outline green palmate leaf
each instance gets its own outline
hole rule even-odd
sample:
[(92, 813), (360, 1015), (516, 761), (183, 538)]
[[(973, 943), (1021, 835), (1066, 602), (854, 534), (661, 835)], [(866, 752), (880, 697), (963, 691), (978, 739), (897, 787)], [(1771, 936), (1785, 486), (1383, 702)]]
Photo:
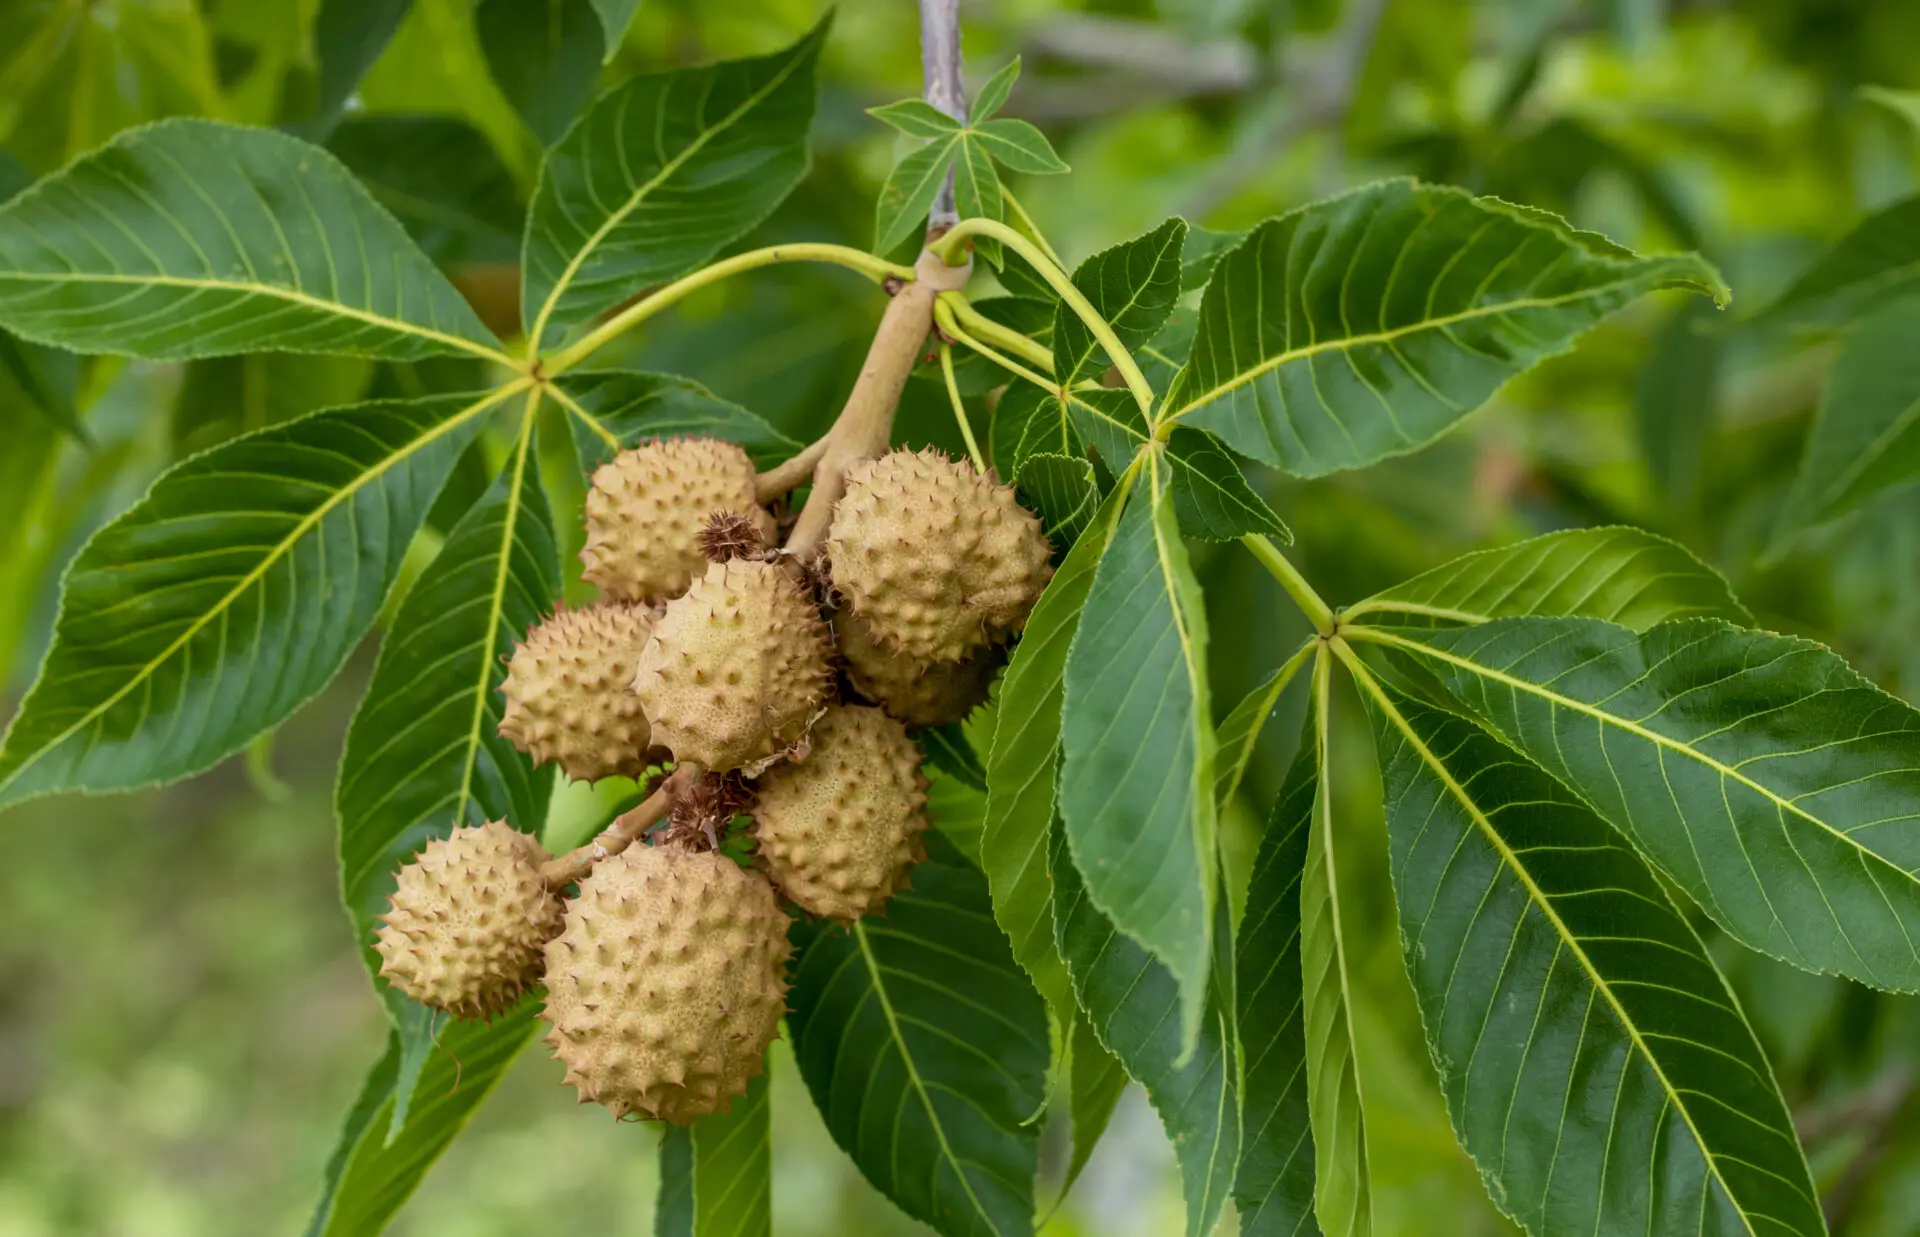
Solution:
[(704, 435), (722, 438), (740, 445), (758, 466), (765, 467), (793, 455), (801, 445), (783, 435), (758, 416), (715, 395), (695, 381), (677, 375), (632, 371), (572, 371), (557, 382), (558, 395), (568, 411), (583, 472), (589, 473), (612, 458), (620, 449), (651, 438), (684, 435)]
[(1074, 1008), (1070, 1043), (1068, 1088), (1072, 1139), (1072, 1150), (1061, 1188), (1062, 1198), (1068, 1193), (1086, 1166), (1105, 1131), (1120, 1098), (1131, 1081), (1122, 1065), (1099, 1041), (1084, 1013)]
[[(1180, 294), (1181, 252), (1188, 225), (1176, 216), (1147, 233), (1090, 256), (1075, 269), (1072, 282), (1097, 312), (1112, 328), (1121, 345), (1131, 351), (1151, 340), (1160, 331)], [(1085, 378), (1096, 378), (1112, 363), (1084, 321), (1065, 303), (1056, 306), (1052, 343), (1055, 361), (1054, 376), (1062, 387), (1070, 387)]]
[(350, 117), (334, 130), (326, 145), (389, 211), (393, 212), (416, 242), (434, 260), (442, 263), (516, 261), (524, 217), (513, 178), (486, 137), (467, 123), (447, 117), (374, 115)]
[(1440, 187), (1392, 180), (1355, 190), (1263, 223), (1218, 263), (1204, 293), (1192, 355), (1169, 397), (1170, 415), (1216, 432), (1239, 452), (1307, 477), (1360, 466), (1429, 443), (1518, 373), (1570, 346), (1577, 336), (1635, 297), (1659, 288), (1686, 288), (1725, 297), (1718, 275), (1695, 255), (1644, 258), (1541, 212)]
[(962, 143), (956, 136), (929, 144), (908, 154), (892, 169), (876, 201), (875, 252), (889, 253), (905, 242), (926, 217), (934, 199), (953, 168)]
[(1920, 289), (1920, 195), (1901, 200), (1865, 218), (1759, 316), (1768, 321), (1812, 322), (1840, 326)]
[(958, 132), (964, 125), (921, 99), (906, 99), (889, 104), (868, 109), (868, 113), (906, 136), (928, 140), (942, 139)]
[(1315, 1177), (1314, 1209), (1320, 1228), (1332, 1237), (1366, 1236), (1372, 1233), (1372, 1179), (1357, 1046), (1354, 1041), (1351, 991), (1353, 962), (1348, 952), (1341, 915), (1334, 842), (1329, 725), (1331, 661), (1324, 651), (1315, 661), (1311, 758), (1316, 766), (1298, 898), (1301, 1025), (1306, 1098), (1312, 1133)]
[(1861, 678), (1831, 651), (1808, 641), (1701, 620), (1665, 624), (1643, 633), (1584, 619), (1502, 619), (1477, 627), (1367, 635), (1414, 655), (1456, 696), (1518, 749), (1567, 784), (1634, 843), (1728, 932), (1755, 949), (1808, 969), (1843, 974), (1884, 989), (1920, 990), (1920, 787), (1920, 713)]
[(634, 18), (640, 8), (641, 0), (591, 0), (591, 4), (601, 23), (603, 35), (605, 61), (611, 62), (623, 43)]
[(745, 1095), (733, 1101), (727, 1112), (705, 1117), (686, 1127), (668, 1126), (661, 1149), (661, 1182), (654, 1230), (657, 1237), (771, 1237), (771, 1111), (769, 1081), (765, 1073), (751, 1080)]
[(1021, 60), (1016, 56), (994, 73), (981, 85), (970, 112), (970, 121), (977, 124), (989, 120), (1004, 106), (1021, 71)]
[(1232, 1190), (1244, 1237), (1286, 1237), (1314, 1233), (1315, 1159), (1308, 1098), (1308, 1062), (1302, 983), (1302, 878), (1308, 864), (1315, 806), (1321, 783), (1316, 741), (1307, 734), (1270, 819), (1250, 878), (1245, 917), (1235, 938), (1236, 978), (1236, 1022), (1242, 1073), (1240, 1081), (1242, 1144)]
[(1085, 448), (1068, 412), (1070, 406), (1054, 392), (1029, 382), (1015, 382), (1005, 390), (994, 409), (989, 437), (989, 452), (994, 468), (1003, 477), (1018, 477), (1028, 460), (1038, 453), (1077, 459)]
[(1239, 788), (1265, 726), (1277, 709), (1282, 695), (1314, 651), (1316, 641), (1310, 640), (1266, 680), (1247, 694), (1217, 727), (1217, 748), (1215, 794), (1217, 807), (1223, 809)]
[[(1160, 453), (1180, 527), (1193, 536), (1216, 541), (1233, 540), (1248, 534), (1263, 534), (1283, 543), (1290, 543), (1293, 535), (1247, 481), (1238, 462), (1208, 433), (1183, 427), (1174, 428)], [(1115, 472), (1122, 471), (1136, 453), (1155, 441), (1129, 392), (1118, 390), (1073, 391), (1064, 402), (1069, 420), (1078, 437), (1095, 449)]]
[(1382, 756), (1394, 880), (1406, 959), (1454, 1127), (1501, 1208), (1535, 1233), (1823, 1234), (1826, 1228), (1788, 1113), (1761, 1048), (1702, 945), (1632, 848), (1565, 789), (1470, 723), (1368, 686)]
[(130, 130), (0, 207), (0, 324), (29, 339), (75, 350), (174, 359), (267, 350), (358, 355), (404, 360), (462, 351), (497, 357), (492, 337), (458, 293), (332, 155), (282, 133), (196, 120), (174, 120)]
[(1344, 611), (1346, 621), (1382, 612), (1399, 622), (1425, 620), (1443, 624), (1480, 623), (1495, 618), (1531, 615), (1597, 618), (1642, 631), (1666, 621), (1688, 618), (1720, 618), (1742, 623), (1752, 621), (1723, 578), (1685, 548), (1665, 538), (1630, 527), (1607, 527), (1551, 533), (1504, 547), (1470, 553), (1395, 586)]
[(346, 1122), (327, 1171), (321, 1199), (307, 1231), (307, 1237), (369, 1237), (380, 1232), (411, 1195), (426, 1172), (458, 1134), (538, 1028), (538, 999), (529, 998), (489, 1023), (472, 1020), (447, 1022), (412, 1091), (414, 1099), (404, 1122), (393, 1128), (402, 1054), (397, 1035), (369, 1077)]
[(68, 569), (53, 645), (0, 750), (0, 805), (66, 789), (119, 790), (170, 780), (203, 770), (283, 720), (328, 682), (372, 623), (397, 576), (408, 546), (484, 411), (512, 389), (487, 394), (375, 402), (318, 414), (237, 439), (182, 463), (161, 477), (145, 498), (94, 536)]
[(1206, 618), (1173, 516), (1172, 503), (1149, 472), (1137, 484), (1094, 575), (1064, 670), (1058, 805), (1076, 867), (1084, 875), (1088, 899), (1124, 933), (1165, 965), (1181, 988), (1180, 1043), (1190, 1048), (1197, 1042), (1206, 1009), (1217, 876), (1214, 848), (1213, 735), (1205, 664)]
[(1055, 942), (1047, 848), (1056, 818), (1056, 785), (1059, 771), (1063, 681), (1071, 643), (1125, 497), (1118, 486), (1094, 515), (1089, 529), (1074, 544), (1034, 608), (998, 688), (996, 722), (986, 764), (988, 801), (981, 841), (982, 865), (991, 887), (993, 915), (1010, 940), (1014, 955), (1045, 999), (1058, 1025), (1065, 1027), (1074, 1016), (1075, 1003), (1066, 971)]
[(1920, 476), (1920, 352), (1913, 346), (1920, 337), (1920, 295), (1893, 303), (1850, 328), (1830, 372), (1827, 391), (1807, 439), (1804, 457), (1781, 518), (1779, 532), (1782, 537), (1854, 510), (1879, 493)]
[(525, 243), (522, 312), (531, 339), (548, 348), (566, 333), (654, 283), (671, 279), (697, 267), (763, 220), (803, 176), (808, 163), (807, 138), (815, 104), (814, 65), (827, 28), (824, 22), (794, 45), (770, 56), (635, 77), (600, 98), (547, 154), (530, 208)]
[[(1003, 187), (992, 157), (978, 142), (972, 140), (972, 135), (970, 130), (960, 138), (954, 168), (955, 203), (961, 218), (983, 217), (998, 220), (1004, 215)], [(975, 251), (989, 256), (997, 265), (998, 243), (977, 237), (974, 242)]]
[(1071, 170), (1058, 156), (1042, 132), (1030, 123), (1015, 119), (1000, 119), (981, 122), (973, 129), (969, 141), (999, 164), (1014, 172), (1029, 174), (1062, 174)]
[(603, 30), (590, 0), (481, 0), (474, 8), (475, 29), (491, 75), (505, 98), (544, 145), (558, 139), (594, 89), (596, 72), (603, 59)]
[(1235, 1085), (1237, 1070), (1230, 1012), (1221, 1008), (1217, 993), (1209, 1005), (1194, 1052), (1184, 1049), (1180, 1027), (1185, 995), (1172, 974), (1103, 915), (1086, 895), (1082, 874), (1073, 861), (1062, 829), (1055, 829), (1049, 854), (1055, 891), (1054, 922), (1059, 947), (1092, 1033), (1144, 1088), (1174, 1148), (1181, 1175), (1188, 1237), (1211, 1234), (1232, 1188), (1239, 1151), (1240, 1130)]
[(1093, 467), (1086, 459), (1048, 453), (1027, 456), (1018, 473), (1017, 487), (1024, 501), (1040, 514), (1044, 533), (1055, 547), (1062, 550), (1072, 546), (1091, 521), (1100, 499)]
[[(531, 406), (521, 414), (517, 444), (500, 476), (453, 528), (441, 552), (411, 588), (392, 621), (365, 695), (349, 727), (335, 791), (343, 898), (370, 968), (378, 969), (369, 947), (399, 866), (426, 842), (456, 827), (500, 819), (537, 834), (545, 818), (553, 780), (552, 767), (541, 769), (497, 733), (504, 703), (499, 693), (507, 657), (529, 628), (550, 612), (562, 586), (554, 526), (541, 488)], [(432, 1036), (427, 1019), (399, 994), (383, 987), (410, 1054), (422, 1054)]]
[(860, 919), (850, 929), (799, 923), (794, 930), (801, 949), (793, 969), (790, 1023), (800, 1069), (831, 1134), (873, 1184), (911, 1216), (949, 1237), (1019, 1237), (1033, 1232), (1033, 1181), (1037, 1166), (1038, 1128), (1026, 1123), (1043, 1099), (1050, 1052), (1044, 1004), (1026, 981), (992, 920), (986, 881), (937, 831), (928, 833), (928, 859), (914, 868), (912, 889), (889, 900), (886, 917)]

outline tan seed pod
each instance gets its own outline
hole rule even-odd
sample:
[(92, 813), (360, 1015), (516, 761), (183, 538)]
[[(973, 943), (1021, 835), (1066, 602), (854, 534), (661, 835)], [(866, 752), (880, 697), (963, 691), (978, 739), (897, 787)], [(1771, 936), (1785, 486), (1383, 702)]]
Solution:
[(645, 712), (630, 688), (640, 654), (651, 634), (655, 615), (646, 608), (606, 602), (586, 609), (563, 610), (531, 630), (513, 654), (501, 690), (507, 702), (499, 727), (500, 734), (539, 762), (554, 760), (572, 780), (592, 782), (607, 776), (639, 777), (655, 761)]
[(659, 439), (623, 451), (595, 472), (586, 499), (587, 539), (582, 553), (584, 578), (599, 587), (605, 597), (628, 602), (661, 601), (680, 595), (707, 564), (699, 538), (713, 512), (733, 512), (749, 519), (762, 538), (771, 542), (776, 530), (772, 516), (756, 502), (754, 463), (739, 446), (710, 437)]
[(879, 909), (905, 881), (909, 870), (924, 854), (921, 835), (928, 826), (926, 782), (920, 771), (921, 754), (900, 722), (875, 707), (840, 705), (829, 708), (815, 724), (805, 759), (775, 764), (756, 781), (754, 814), (759, 857), (772, 881), (786, 897), (813, 915), (847, 922)]
[(899, 451), (853, 466), (827, 541), (833, 583), (880, 641), (923, 661), (957, 661), (1018, 631), (1051, 576), (1050, 547), (1037, 518), (1017, 503), (1013, 489), (933, 450), (917, 452)]
[(636, 846), (598, 864), (567, 909), (565, 930), (546, 947), (548, 1041), (583, 1100), (598, 1102), (620, 1117), (635, 1115), (683, 1124), (725, 1108), (761, 1070), (784, 1009), (789, 923), (766, 880), (720, 854), (666, 846)]
[(825, 702), (831, 685), (830, 634), (814, 603), (779, 565), (760, 561), (736, 560), (711, 565), (686, 594), (667, 605), (639, 659), (633, 685), (650, 724), (653, 740), (670, 750), (676, 760), (694, 762), (715, 773), (752, 767), (798, 741)]
[(851, 687), (863, 697), (879, 705), (894, 717), (912, 726), (934, 726), (964, 720), (973, 709), (987, 700), (993, 679), (1006, 660), (1005, 646), (987, 646), (958, 661), (919, 661), (885, 645), (860, 617), (845, 609), (834, 617), (832, 627)]
[(429, 842), (399, 873), (397, 886), (375, 940), (383, 977), (414, 1001), (464, 1017), (489, 1017), (504, 1010), (541, 978), (544, 944), (560, 931), (563, 905), (541, 880), (540, 865), (550, 857), (535, 839), (500, 822), (454, 829), (449, 836)]

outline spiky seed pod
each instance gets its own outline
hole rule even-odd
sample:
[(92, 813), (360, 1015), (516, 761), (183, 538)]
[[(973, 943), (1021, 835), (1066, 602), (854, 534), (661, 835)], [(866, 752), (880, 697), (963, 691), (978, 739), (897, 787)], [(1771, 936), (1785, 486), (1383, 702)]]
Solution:
[(880, 640), (921, 661), (955, 661), (1018, 631), (1051, 575), (1049, 544), (1037, 519), (1017, 503), (1013, 489), (975, 471), (972, 466), (932, 451), (898, 451), (852, 468), (827, 541), (833, 583)]
[(399, 990), (423, 1004), (464, 1017), (489, 1017), (506, 1009), (541, 977), (544, 945), (562, 929), (563, 902), (546, 889), (539, 868), (549, 856), (534, 838), (497, 821), (454, 829), (448, 837), (428, 842), (416, 859), (403, 867), (374, 945), (382, 960), (380, 974)]
[(830, 634), (816, 607), (779, 565), (760, 561), (738, 560), (710, 566), (688, 592), (667, 606), (640, 656), (633, 684), (656, 741), (681, 761), (693, 761), (716, 773), (747, 767), (768, 759), (801, 738), (825, 700), (831, 683)]
[(756, 502), (754, 465), (740, 446), (710, 438), (659, 439), (624, 451), (595, 471), (585, 504), (587, 523), (583, 576), (610, 598), (631, 602), (664, 600), (681, 594), (707, 564), (698, 539), (711, 514), (718, 511), (735, 512), (751, 521), (763, 539), (770, 541), (776, 532), (772, 517)]
[(843, 609), (831, 622), (852, 689), (910, 726), (933, 726), (964, 720), (973, 709), (987, 700), (992, 680), (1007, 659), (1004, 646), (994, 645), (978, 650), (960, 661), (921, 662), (885, 645), (859, 616)]
[(758, 521), (731, 511), (717, 511), (711, 514), (698, 536), (698, 544), (707, 562), (725, 562), (733, 559), (763, 556), (768, 548)]
[(591, 782), (609, 776), (639, 777), (650, 765), (651, 737), (645, 714), (631, 687), (640, 654), (652, 632), (654, 612), (620, 603), (604, 603), (588, 608), (562, 611), (532, 629), (513, 654), (501, 690), (507, 702), (499, 727), (500, 734), (539, 762), (553, 759), (572, 780)]
[(847, 922), (878, 909), (904, 883), (910, 867), (924, 856), (921, 835), (928, 825), (926, 783), (920, 771), (920, 753), (900, 722), (874, 707), (843, 705), (831, 707), (814, 725), (806, 759), (776, 764), (757, 780), (754, 814), (760, 858), (771, 880), (786, 897), (813, 915)]
[(634, 847), (597, 865), (568, 908), (564, 931), (546, 947), (548, 1041), (583, 1101), (596, 1101), (621, 1118), (633, 1113), (682, 1125), (726, 1107), (762, 1069), (764, 1052), (775, 1036), (784, 1007), (788, 922), (765, 878), (743, 869), (722, 854), (668, 845)]

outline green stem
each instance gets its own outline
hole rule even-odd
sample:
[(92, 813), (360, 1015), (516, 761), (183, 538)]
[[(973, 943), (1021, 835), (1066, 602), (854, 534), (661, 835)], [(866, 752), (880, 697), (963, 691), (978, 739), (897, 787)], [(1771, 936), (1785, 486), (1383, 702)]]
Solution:
[(732, 275), (783, 262), (810, 261), (835, 264), (860, 272), (880, 283), (889, 278), (912, 281), (914, 271), (850, 247), (823, 243), (798, 243), (753, 250), (712, 264), (652, 292), (610, 318), (578, 341), (540, 361), (543, 376), (552, 378), (576, 366), (618, 335), (697, 291)]
[(1147, 423), (1153, 424), (1153, 391), (1131, 355), (1104, 320), (1056, 263), (1019, 232), (995, 220), (977, 217), (964, 220), (938, 240), (932, 248), (945, 261), (952, 265), (962, 242), (975, 235), (997, 240), (1027, 260), (1083, 322), (1101, 345), (1120, 373)]
[(1011, 191), (1002, 186), (1002, 195), (1005, 203), (1031, 238), (1057, 267), (1065, 269), (1065, 263), (1049, 243), (1033, 218)]
[(1298, 570), (1265, 535), (1249, 534), (1241, 539), (1242, 543), (1282, 586), (1322, 636), (1330, 636), (1335, 630), (1333, 610), (1317, 593)]
[(947, 305), (957, 322), (978, 338), (1018, 355), (1049, 372), (1054, 369), (1054, 359), (1051, 350), (1024, 335), (988, 318), (972, 305), (963, 293), (943, 293), (940, 300)]
[(942, 373), (957, 423), (966, 445), (968, 453), (978, 472), (984, 476), (988, 470), (986, 462), (980, 450), (968, 418), (958, 386), (951, 354), (951, 346), (942, 342), (939, 352)]
[(1050, 393), (1058, 393), (1058, 388), (1055, 383), (998, 352), (974, 337), (958, 324), (947, 301), (943, 298), (935, 302), (934, 311), (935, 323), (944, 334), (1006, 369), (1010, 372), (1035, 384)]

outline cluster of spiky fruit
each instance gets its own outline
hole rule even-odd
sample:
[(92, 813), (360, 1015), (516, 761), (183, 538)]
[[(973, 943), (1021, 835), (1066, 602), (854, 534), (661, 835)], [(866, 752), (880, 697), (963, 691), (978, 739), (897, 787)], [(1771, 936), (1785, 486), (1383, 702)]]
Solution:
[[(404, 868), (377, 943), (386, 978), (408, 996), (460, 1016), (492, 1016), (544, 981), (550, 1044), (580, 1096), (626, 1115), (683, 1123), (724, 1108), (758, 1070), (784, 1010), (788, 910), (845, 923), (877, 911), (906, 883), (928, 823), (920, 750), (906, 728), (961, 721), (980, 702), (1051, 572), (1049, 543), (1008, 486), (935, 452), (896, 452), (851, 468), (820, 557), (773, 549), (777, 520), (761, 503), (752, 462), (738, 447), (708, 438), (658, 440), (623, 452), (595, 473), (586, 505), (585, 577), (602, 591), (599, 605), (561, 612), (534, 627), (510, 657), (500, 735), (576, 780), (639, 776), (667, 760), (685, 769), (670, 821), (644, 845), (595, 854), (572, 899), (560, 895), (578, 874), (503, 823), (457, 829)], [(741, 812), (752, 817), (744, 861), (726, 849), (729, 827)]]

